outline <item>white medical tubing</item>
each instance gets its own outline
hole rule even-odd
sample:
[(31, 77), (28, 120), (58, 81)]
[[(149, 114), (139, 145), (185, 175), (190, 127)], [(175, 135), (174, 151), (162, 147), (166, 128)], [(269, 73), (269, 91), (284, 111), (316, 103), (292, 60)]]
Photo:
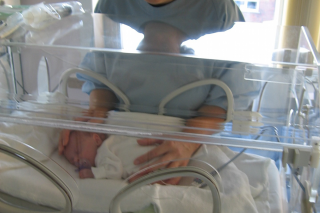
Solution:
[(222, 88), (226, 94), (228, 103), (226, 120), (223, 122), (228, 122), (232, 120), (233, 113), (234, 101), (232, 92), (228, 86), (222, 81), (217, 79), (207, 79), (205, 80), (197, 81), (186, 85), (174, 91), (166, 96), (161, 102), (159, 106), (159, 115), (164, 114), (164, 107), (170, 100), (184, 92), (190, 89), (192, 89), (196, 87), (207, 85), (216, 85)]
[(60, 79), (60, 92), (67, 96), (68, 96), (67, 87), (67, 83), (68, 79), (72, 74), (79, 73), (86, 75), (95, 79), (99, 81), (107, 86), (117, 95), (122, 99), (125, 105), (126, 106), (130, 106), (130, 102), (126, 95), (118, 88), (109, 81), (103, 76), (97, 73), (87, 70), (79, 68), (70, 68), (63, 73)]

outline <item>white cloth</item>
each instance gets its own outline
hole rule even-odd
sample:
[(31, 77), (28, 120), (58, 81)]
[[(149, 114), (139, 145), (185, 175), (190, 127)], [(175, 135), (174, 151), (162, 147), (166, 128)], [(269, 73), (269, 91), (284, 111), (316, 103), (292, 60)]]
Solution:
[[(278, 172), (269, 159), (244, 154), (220, 172), (221, 178), (215, 177), (219, 185), (221, 198), (222, 210), (223, 213), (237, 212), (238, 213), (260, 213), (277, 212), (272, 209), (281, 209), (281, 206), (270, 205), (274, 199), (270, 195), (279, 197), (279, 188), (272, 189), (272, 194), (270, 194), (269, 183), (271, 177), (279, 177)], [(208, 213), (212, 212), (212, 200), (210, 191), (206, 189), (200, 189), (193, 186), (171, 186), (149, 185), (141, 188), (128, 195), (121, 203), (121, 208), (123, 212), (134, 212), (152, 204), (156, 212), (192, 213), (197, 212)], [(109, 208), (110, 203), (113, 197), (127, 184), (121, 180), (103, 179), (79, 179), (78, 174), (73, 166), (63, 157), (58, 155), (57, 151), (50, 157), (63, 168), (54, 172), (55, 174), (67, 183), (68, 187), (72, 186), (70, 181), (70, 177), (67, 179), (65, 171), (69, 173), (76, 182), (78, 188), (72, 191), (74, 198), (74, 210), (84, 212), (106, 212)], [(62, 208), (64, 204), (63, 198), (59, 192), (45, 177), (35, 174), (33, 168), (23, 168), (5, 171), (0, 174), (0, 190), (12, 195), (32, 202), (50, 206), (57, 208)], [(198, 159), (210, 164), (216, 168), (220, 166), (236, 154), (227, 148), (211, 145), (207, 145), (207, 152), (202, 149), (199, 150), (200, 154)], [(199, 161), (193, 161), (189, 164), (208, 169), (207, 164), (204, 164)], [(45, 161), (45, 165), (54, 163), (52, 161)]]
[(95, 160), (96, 167), (91, 168), (95, 178), (99, 179), (103, 178), (116, 179), (126, 178), (133, 174), (139, 170), (141, 166), (145, 165), (145, 164), (137, 166), (133, 164), (134, 160), (138, 157), (146, 153), (156, 146), (140, 146), (137, 142), (138, 138), (123, 136), (118, 136), (112, 135), (107, 138), (101, 145), (98, 150)]
[[(218, 176), (214, 176), (220, 184), (221, 198), (221, 206), (222, 212), (259, 212), (257, 208), (250, 190), (250, 185), (248, 177), (245, 173), (238, 168), (234, 163), (231, 163), (220, 172), (221, 180)], [(223, 165), (231, 159), (227, 154), (233, 153), (233, 157), (236, 154), (227, 148), (220, 146), (208, 145), (207, 150), (208, 154), (198, 159), (208, 163), (212, 166), (217, 169)], [(203, 207), (204, 208), (194, 212), (209, 212), (204, 205)], [(199, 163), (195, 161), (195, 162), (190, 164), (200, 167)], [(257, 172), (261, 172), (260, 169), (255, 171)], [(259, 178), (258, 182), (262, 182)]]

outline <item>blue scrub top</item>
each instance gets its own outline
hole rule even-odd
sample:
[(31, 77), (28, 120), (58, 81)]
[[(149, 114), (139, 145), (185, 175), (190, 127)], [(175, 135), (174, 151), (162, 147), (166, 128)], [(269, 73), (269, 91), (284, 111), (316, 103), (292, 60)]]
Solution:
[[(90, 52), (84, 59), (80, 67), (102, 74), (128, 97), (131, 103), (131, 109), (136, 106), (136, 111), (142, 111), (150, 113), (157, 113), (159, 104), (164, 97), (175, 90), (187, 84), (197, 81), (211, 78), (220, 79), (228, 85), (234, 96), (236, 110), (245, 110), (259, 93), (261, 83), (244, 80), (245, 64), (234, 62), (208, 61), (197, 59), (188, 60), (185, 58), (160, 55), (126, 55), (118, 53), (111, 54), (99, 52)], [(95, 12), (108, 14), (114, 20), (128, 25), (139, 32), (143, 32), (143, 27), (147, 22), (160, 21), (179, 29), (187, 35), (187, 39), (196, 39), (205, 34), (223, 31), (231, 28), (236, 21), (244, 21), (243, 15), (233, 0), (176, 0), (166, 5), (159, 7), (152, 6), (144, 0), (100, 0), (96, 7)], [(213, 105), (226, 109), (228, 105), (225, 93), (219, 86), (208, 85), (192, 89), (174, 98), (165, 106), (173, 111), (195, 111), (204, 105)], [(99, 88), (109, 89), (99, 82), (84, 75), (78, 75), (79, 80), (84, 80), (83, 91), (89, 94), (93, 90)]]
[[(228, 85), (232, 92), (235, 100), (234, 106), (235, 110), (246, 110), (252, 102), (258, 95), (260, 91), (260, 82), (244, 80), (245, 68), (246, 63), (230, 62), (184, 58), (170, 56), (152, 55), (126, 55), (118, 53), (111, 54), (99, 52), (93, 52), (86, 55), (81, 67), (104, 75), (110, 82), (116, 86), (127, 96), (130, 101), (132, 106), (137, 106), (136, 111), (148, 111), (148, 113), (157, 113), (158, 107), (161, 101), (170, 93), (187, 84), (201, 80), (214, 78), (222, 81)], [(196, 110), (203, 105), (212, 105), (227, 109), (228, 104), (226, 95), (220, 86), (210, 85), (190, 89), (176, 97), (167, 104), (166, 108), (174, 110)], [(77, 77), (85, 82), (83, 86), (83, 91), (89, 94), (93, 90), (98, 88), (110, 89), (98, 81), (78, 73)]]

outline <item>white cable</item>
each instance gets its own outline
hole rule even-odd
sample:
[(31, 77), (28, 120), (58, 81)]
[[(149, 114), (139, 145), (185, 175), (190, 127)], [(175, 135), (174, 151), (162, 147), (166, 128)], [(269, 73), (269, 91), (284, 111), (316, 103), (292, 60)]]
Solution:
[(190, 89), (201, 86), (208, 85), (216, 85), (222, 88), (226, 94), (228, 103), (226, 120), (223, 122), (228, 122), (232, 120), (233, 113), (234, 101), (232, 92), (228, 86), (222, 81), (217, 79), (205, 79), (207, 80), (203, 80), (191, 83), (179, 88), (176, 90), (167, 95), (161, 102), (159, 106), (159, 113), (157, 113), (161, 115), (164, 114), (164, 106), (171, 100), (178, 95)]
[(71, 75), (75, 73), (79, 73), (84, 74), (95, 79), (104, 84), (108, 87), (117, 95), (121, 98), (124, 103), (126, 107), (130, 106), (130, 102), (126, 95), (118, 88), (109, 81), (103, 76), (97, 73), (87, 70), (79, 68), (70, 68), (63, 73), (60, 79), (60, 92), (64, 94), (66, 96), (68, 96), (67, 87), (67, 83), (68, 79)]
[(202, 180), (208, 185), (211, 191), (213, 202), (213, 213), (221, 213), (221, 206), (220, 193), (218, 187), (218, 185), (212, 175), (206, 171), (200, 168), (188, 166), (186, 167), (170, 168), (163, 170), (158, 170), (147, 175), (143, 176), (125, 187), (114, 197), (110, 204), (109, 213), (122, 213), (120, 207), (120, 201), (126, 196), (137, 189), (145, 185), (160, 181), (161, 180), (168, 179), (176, 177), (193, 177), (198, 178)]

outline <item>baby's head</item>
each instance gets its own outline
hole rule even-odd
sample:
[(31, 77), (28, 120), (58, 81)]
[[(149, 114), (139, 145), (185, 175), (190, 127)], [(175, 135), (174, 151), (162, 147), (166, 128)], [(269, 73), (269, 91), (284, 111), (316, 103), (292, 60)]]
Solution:
[(64, 153), (64, 155), (69, 162), (74, 165), (80, 169), (85, 168), (90, 168), (94, 166), (95, 166), (95, 158), (97, 154), (97, 149), (99, 148), (103, 141), (103, 139), (100, 134), (96, 133), (77, 131), (71, 131), (68, 144), (65, 148)]

